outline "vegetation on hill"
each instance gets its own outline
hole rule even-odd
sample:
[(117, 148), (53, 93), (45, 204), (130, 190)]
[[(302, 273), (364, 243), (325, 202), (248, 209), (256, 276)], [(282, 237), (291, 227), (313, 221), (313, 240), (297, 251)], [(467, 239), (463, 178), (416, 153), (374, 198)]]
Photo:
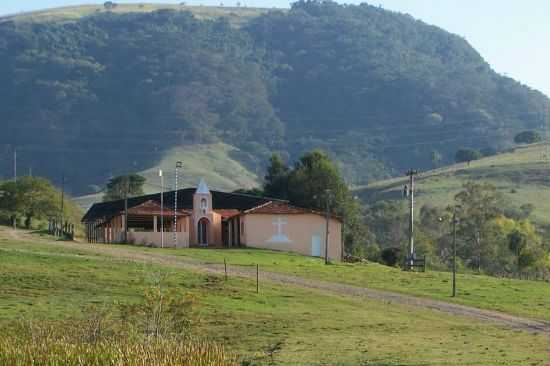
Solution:
[(182, 3), (178, 4), (168, 3), (164, 4), (160, 3), (117, 3), (116, 7), (107, 10), (104, 5), (89, 5), (67, 6), (42, 10), (19, 13), (14, 15), (0, 16), (0, 22), (5, 21), (28, 22), (71, 22), (87, 16), (96, 15), (107, 12), (116, 14), (133, 13), (149, 13), (155, 11), (165, 10), (187, 12), (192, 12), (194, 16), (200, 19), (216, 19), (222, 17), (227, 18), (233, 26), (239, 27), (247, 23), (250, 19), (268, 11), (270, 9), (244, 6), (207, 6), (187, 4)]
[[(548, 208), (539, 197), (549, 190), (544, 178), (547, 167), (546, 155), (547, 145), (541, 144), (517, 148), (506, 153), (421, 174), (416, 181), (416, 246), (419, 253), (428, 255), (432, 264), (447, 267), (451, 264), (452, 232), (452, 217), (455, 211), (458, 217), (457, 234), (458, 252), (460, 264), (477, 271), (485, 271), (491, 273), (510, 273), (525, 272), (538, 273), (550, 271), (550, 247), (548, 237)], [(406, 177), (377, 183), (356, 192), (368, 203), (367, 222), (375, 237), (371, 242), (374, 247), (382, 249), (392, 247), (407, 248), (408, 216), (407, 200), (401, 197), (402, 188), (406, 183)]]
[[(0, 24), (0, 94), (3, 127), (0, 172), (8, 174), (12, 151), (17, 146), (21, 167), (33, 166), (37, 174), (51, 177), (62, 171), (75, 172), (69, 182), (75, 193), (86, 193), (90, 184), (101, 185), (118, 172), (128, 173), (128, 162), (133, 162), (132, 171), (148, 170), (175, 146), (224, 141), (253, 157), (246, 162), (254, 172), (262, 170), (266, 156), (275, 151), (292, 160), (313, 148), (322, 148), (337, 160), (349, 183), (358, 184), (377, 177), (386, 177), (412, 165), (421, 169), (432, 165), (435, 150), (441, 164), (451, 162), (458, 147), (480, 149), (489, 146), (499, 149), (511, 143), (517, 132), (538, 129), (547, 123), (550, 102), (545, 96), (495, 72), (464, 39), (406, 16), (369, 5), (338, 5), (332, 2), (299, 1), (288, 11), (258, 12), (235, 28), (228, 17), (202, 16), (194, 8), (178, 7), (154, 11), (148, 5), (118, 6), (110, 11), (86, 11), (65, 21), (49, 21), (45, 18), (5, 18)], [(236, 8), (235, 15), (248, 11)]]
[[(455, 195), (461, 191), (464, 184), (469, 181), (485, 182), (493, 184), (503, 197), (501, 203), (506, 211), (514, 211), (521, 210), (522, 205), (532, 205), (531, 219), (538, 224), (543, 225), (550, 223), (550, 205), (540, 198), (550, 194), (550, 189), (546, 178), (549, 166), (550, 150), (548, 143), (519, 146), (496, 155), (484, 157), (469, 164), (465, 163), (460, 163), (432, 170), (422, 171), (416, 180), (416, 200), (417, 208), (426, 205), (437, 207), (444, 207), (453, 203)], [(371, 204), (382, 201), (393, 201), (405, 203), (402, 193), (403, 187), (407, 182), (407, 177), (403, 176), (377, 182), (358, 188), (354, 191), (363, 201)]]

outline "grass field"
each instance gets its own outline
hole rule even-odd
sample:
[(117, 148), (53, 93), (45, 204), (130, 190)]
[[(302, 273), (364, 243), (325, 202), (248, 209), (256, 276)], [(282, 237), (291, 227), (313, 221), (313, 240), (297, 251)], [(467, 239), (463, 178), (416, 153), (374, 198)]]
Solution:
[(265, 271), (297, 275), (297, 276), (391, 291), (451, 302), (528, 317), (550, 320), (550, 283), (539, 281), (531, 281), (497, 278), (488, 276), (471, 274), (457, 274), (458, 289), (458, 297), (453, 299), (451, 295), (451, 273), (431, 271), (424, 273), (417, 272), (413, 273), (375, 263), (336, 263), (326, 266), (323, 260), (289, 253), (279, 253), (262, 250), (250, 249), (219, 250), (213, 249), (197, 249), (193, 248), (184, 250), (134, 247), (129, 246), (130, 250), (161, 253), (198, 259), (208, 263), (223, 263), (225, 257), (230, 266), (249, 266), (257, 263)]
[[(82, 317), (82, 309), (91, 304), (111, 304), (115, 301), (124, 302), (137, 302), (153, 273), (160, 271), (170, 273), (165, 286), (192, 293), (198, 297), (200, 305), (201, 325), (195, 331), (203, 337), (225, 344), (227, 348), (236, 352), (251, 365), (543, 365), (550, 357), (549, 340), (547, 336), (507, 330), (485, 323), (477, 323), (465, 318), (445, 315), (437, 312), (376, 301), (334, 296), (325, 293), (263, 283), (259, 295), (255, 293), (254, 283), (245, 279), (231, 278), (225, 283), (221, 277), (171, 268), (117, 260), (100, 255), (90, 256), (77, 248), (61, 250), (37, 239), (32, 242), (10, 238), (4, 229), (0, 232), (0, 324), (6, 326), (18, 319), (65, 319)], [(267, 352), (279, 348), (274, 354), (272, 364)], [(253, 253), (251, 259), (260, 260), (259, 253)], [(244, 261), (248, 255), (243, 251), (240, 260)], [(297, 265), (303, 263), (296, 257)]]
[[(164, 173), (164, 184), (167, 190), (172, 190), (174, 186), (174, 168), (177, 161), (182, 161), (183, 167), (180, 171), (178, 184), (179, 188), (188, 187), (196, 187), (200, 178), (204, 178), (211, 189), (225, 191), (231, 191), (241, 188), (252, 188), (260, 185), (257, 175), (246, 168), (243, 164), (232, 158), (231, 154), (239, 150), (231, 146), (223, 143), (195, 145), (174, 148), (168, 151), (161, 160), (154, 167), (138, 173), (147, 179), (147, 183), (144, 187), (145, 193), (155, 193), (160, 192), (160, 179), (157, 174), (160, 168)], [(76, 197), (74, 201), (87, 210), (93, 203), (102, 201), (102, 193)]]
[[(110, 12), (117, 13), (140, 12), (150, 12), (163, 9), (167, 9), (179, 11), (191, 11), (198, 19), (212, 19), (220, 17), (226, 17), (233, 26), (240, 26), (244, 24), (250, 19), (270, 10), (265, 8), (260, 8), (225, 6), (204, 6), (169, 4), (133, 3), (135, 4), (119, 4)], [(99, 13), (106, 12), (103, 5), (89, 5), (71, 6), (48, 9), (38, 11), (21, 13), (4, 17), (0, 17), (0, 21), (4, 20), (27, 21), (68, 21)]]
[[(550, 202), (539, 198), (550, 195), (550, 181), (548, 177), (550, 170), (550, 145), (546, 143), (541, 143), (516, 148), (511, 151), (471, 162), (469, 166), (463, 163), (421, 173), (418, 177), (416, 182), (418, 207), (427, 204), (434, 206), (445, 206), (453, 202), (454, 195), (462, 189), (462, 185), (468, 181), (487, 182), (495, 185), (504, 196), (506, 201), (510, 207), (518, 207), (523, 204), (530, 203), (534, 205), (533, 220), (542, 223), (550, 223)], [(403, 187), (407, 182), (407, 178), (400, 177), (373, 183), (357, 189), (357, 194), (366, 201), (371, 202), (383, 199), (397, 199), (401, 197)]]

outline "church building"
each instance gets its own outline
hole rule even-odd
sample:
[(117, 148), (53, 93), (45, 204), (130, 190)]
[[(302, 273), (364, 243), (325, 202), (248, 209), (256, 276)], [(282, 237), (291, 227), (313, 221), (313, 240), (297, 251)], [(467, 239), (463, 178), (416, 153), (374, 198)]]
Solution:
[[(126, 208), (124, 200), (98, 203), (94, 204), (85, 215), (82, 221), (86, 229), (86, 237), (89, 242), (110, 243), (123, 243), (159, 247), (184, 248), (193, 247), (218, 248), (249, 247), (294, 252), (309, 256), (324, 257), (327, 219), (324, 213), (291, 205), (286, 201), (243, 194), (210, 191), (203, 179), (197, 187), (168, 192), (128, 198)], [(328, 257), (332, 260), (340, 260), (343, 252), (341, 235), (342, 223), (338, 217), (331, 216), (328, 221)]]

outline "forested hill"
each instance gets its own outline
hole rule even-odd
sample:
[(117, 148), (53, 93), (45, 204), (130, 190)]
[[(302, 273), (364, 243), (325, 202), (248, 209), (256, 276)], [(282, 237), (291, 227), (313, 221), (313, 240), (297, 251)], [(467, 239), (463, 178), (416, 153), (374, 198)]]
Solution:
[[(271, 151), (278, 151), (290, 159), (305, 150), (322, 147), (338, 159), (349, 182), (358, 184), (397, 173), (410, 166), (421, 168), (431, 165), (430, 155), (435, 150), (449, 163), (459, 147), (500, 149), (510, 144), (515, 133), (522, 130), (542, 128), (548, 124), (550, 101), (542, 94), (494, 72), (480, 55), (462, 38), (399, 13), (364, 4), (356, 6), (312, 1), (295, 3), (290, 11), (264, 11), (236, 25), (227, 18), (196, 17), (191, 11), (174, 10), (122, 13), (99, 9), (92, 15), (73, 19), (37, 20), (3, 19), (0, 23), (0, 112), (2, 123), (0, 166), (3, 177), (12, 174), (11, 151), (17, 146), (20, 171), (31, 165), (35, 174), (57, 177), (64, 172), (74, 193), (85, 193), (89, 184), (102, 184), (110, 175), (152, 168), (165, 152), (176, 146), (222, 141), (240, 148), (233, 157), (259, 172)], [(230, 14), (235, 18), (240, 10), (235, 8)]]

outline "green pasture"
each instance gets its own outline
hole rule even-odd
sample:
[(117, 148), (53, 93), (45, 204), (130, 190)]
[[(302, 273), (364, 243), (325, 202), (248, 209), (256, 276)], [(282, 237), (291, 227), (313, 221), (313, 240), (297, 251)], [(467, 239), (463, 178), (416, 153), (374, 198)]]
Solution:
[[(223, 344), (240, 355), (244, 365), (472, 365), (541, 365), (550, 358), (547, 336), (507, 330), (485, 323), (479, 323), (469, 319), (406, 306), (390, 305), (379, 301), (350, 298), (266, 283), (261, 284), (260, 293), (256, 294), (254, 281), (232, 277), (226, 282), (221, 277), (165, 267), (114, 259), (100, 255), (87, 255), (79, 247), (62, 249), (41, 240), (18, 240), (7, 237), (4, 231), (0, 231), (0, 324), (8, 326), (17, 320), (49, 320), (79, 318), (90, 304), (109, 307), (115, 302), (130, 303), (140, 301), (143, 291), (159, 272), (168, 274), (164, 287), (192, 293), (199, 298), (200, 324), (195, 327), (196, 334)], [(342, 271), (339, 266), (322, 267), (314, 260), (276, 253), (270, 263), (266, 251), (184, 251), (204, 259), (215, 260), (233, 252), (230, 261), (245, 263), (248, 258), (267, 268), (278, 266), (287, 270), (292, 265), (317, 271)]]

